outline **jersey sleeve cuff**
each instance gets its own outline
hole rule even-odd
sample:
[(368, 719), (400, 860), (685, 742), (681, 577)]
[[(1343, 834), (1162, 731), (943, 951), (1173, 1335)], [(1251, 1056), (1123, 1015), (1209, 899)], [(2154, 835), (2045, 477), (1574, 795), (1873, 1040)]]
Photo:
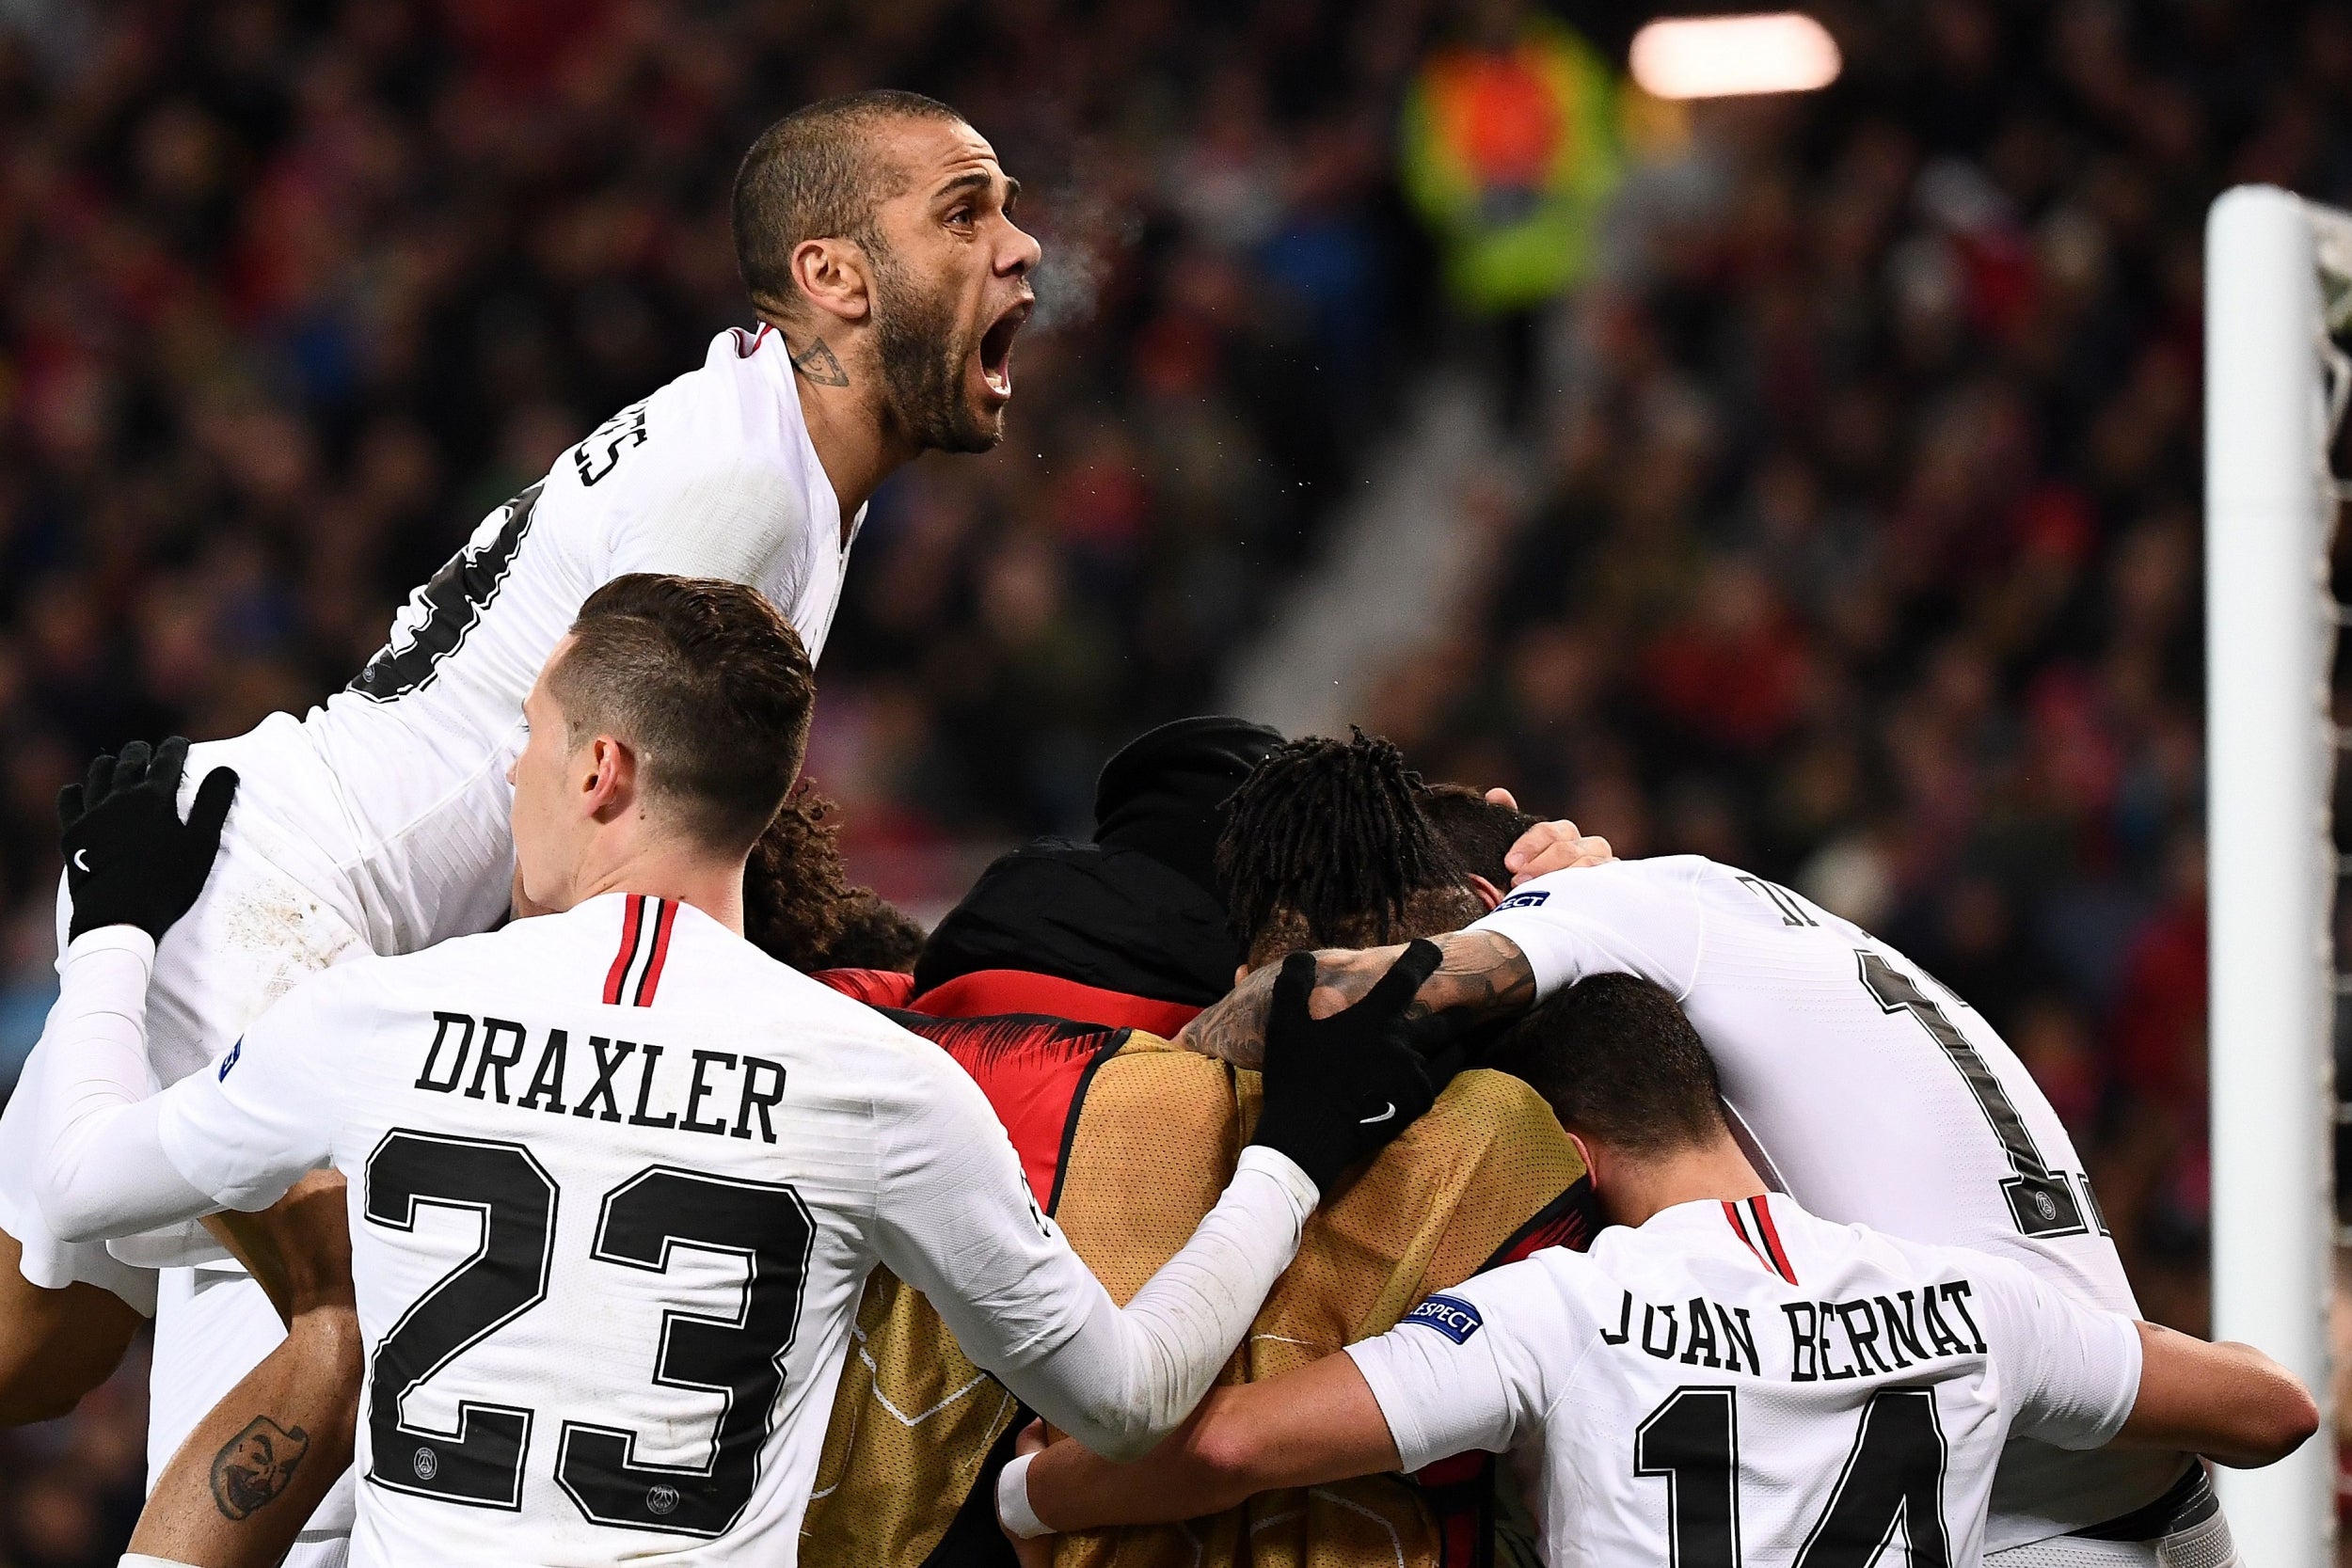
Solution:
[(2111, 1442), (2126, 1422), (2137, 1403), (2144, 1368), (2144, 1347), (2137, 1321), (2126, 1314), (2103, 1314), (2109, 1331), (2119, 1337), (2115, 1364), (2119, 1373), (2115, 1397), (2093, 1429), (2057, 1446), (2078, 1449), (2098, 1449)]
[(68, 965), (84, 958), (104, 953), (120, 953), (135, 958), (146, 972), (145, 977), (151, 977), (156, 950), (155, 940), (142, 927), (128, 923), (97, 927), (71, 940), (62, 957)]
[(1430, 1444), (1419, 1422), (1412, 1418), (1409, 1390), (1391, 1364), (1396, 1353), (1387, 1335), (1345, 1346), (1343, 1353), (1351, 1357), (1372, 1392), (1400, 1457), (1400, 1468), (1406, 1473), (1416, 1472), (1447, 1454), (1429, 1452)]
[(1557, 916), (1546, 917), (1535, 905), (1514, 908), (1505, 904), (1483, 917), (1466, 929), (1502, 935), (1517, 946), (1528, 961), (1539, 1002), (1578, 978), (1566, 933)]
[(1275, 1181), (1291, 1200), (1297, 1219), (1301, 1225), (1320, 1202), (1321, 1192), (1311, 1179), (1287, 1155), (1264, 1145), (1251, 1144), (1242, 1149), (1236, 1166), (1236, 1178), (1248, 1171), (1262, 1174)]
[(1022, 1454), (1009, 1461), (999, 1473), (996, 1500), (999, 1522), (1003, 1528), (1019, 1539), (1034, 1539), (1055, 1533), (1034, 1512), (1027, 1492), (1026, 1476), (1035, 1454)]

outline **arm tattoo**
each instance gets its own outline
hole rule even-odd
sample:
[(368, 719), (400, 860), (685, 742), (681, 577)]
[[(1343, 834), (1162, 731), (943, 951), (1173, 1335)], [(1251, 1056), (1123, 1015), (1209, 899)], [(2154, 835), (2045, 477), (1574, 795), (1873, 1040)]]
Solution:
[[(1494, 931), (1460, 931), (1435, 938), (1442, 952), (1441, 965), (1422, 987), (1406, 1016), (1460, 1015), (1464, 1022), (1482, 1022), (1523, 1011), (1535, 1002), (1535, 980), (1526, 957), (1515, 943)], [(1267, 1017), (1279, 964), (1265, 964), (1251, 973), (1232, 992), (1188, 1022), (1178, 1038), (1188, 1049), (1254, 1069), (1262, 1065)], [(1327, 950), (1317, 953), (1317, 978), (1310, 1007), (1320, 1018), (1351, 1006), (1369, 992), (1403, 951), (1402, 945), (1361, 950)]]
[(837, 358), (821, 339), (816, 339), (806, 350), (791, 356), (791, 362), (799, 372), (820, 385), (838, 387), (850, 386), (850, 379)]
[(1518, 945), (1497, 932), (1465, 930), (1438, 940), (1444, 955), (1439, 967), (1420, 989), (1408, 1017), (1462, 1012), (1468, 1021), (1484, 1022), (1517, 1014), (1534, 1006), (1537, 990), (1531, 964)]
[(1268, 962), (1252, 971), (1230, 993), (1187, 1022), (1178, 1034), (1178, 1042), (1188, 1050), (1253, 1069), (1262, 1066), (1264, 1032), (1273, 984), (1280, 965)]
[(232, 1521), (244, 1520), (278, 1497), (291, 1482), (310, 1444), (307, 1432), (300, 1425), (287, 1430), (266, 1416), (257, 1417), (218, 1451), (211, 1466), (211, 1488), (219, 1514)]

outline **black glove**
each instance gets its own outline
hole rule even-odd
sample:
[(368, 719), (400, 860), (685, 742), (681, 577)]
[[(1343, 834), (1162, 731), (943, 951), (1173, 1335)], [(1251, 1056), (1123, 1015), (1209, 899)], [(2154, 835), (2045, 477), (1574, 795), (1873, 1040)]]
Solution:
[(1351, 1006), (1325, 1020), (1311, 1019), (1308, 1005), (1317, 968), (1313, 954), (1302, 951), (1287, 956), (1273, 990), (1263, 1061), (1263, 1107), (1252, 1140), (1287, 1155), (1327, 1194), (1346, 1166), (1377, 1151), (1429, 1108), (1449, 1073), (1436, 1074), (1414, 1043), (1415, 1031), (1404, 1016), (1418, 990), (1441, 961), (1441, 952), (1434, 942), (1420, 940), (1409, 945), (1370, 992)]
[(152, 750), (135, 740), (118, 755), (99, 754), (84, 782), (66, 785), (57, 798), (72, 908), (70, 937), (112, 925), (136, 925), (156, 939), (193, 906), (210, 872), (239, 778), (232, 768), (216, 768), (200, 783), (185, 823), (178, 816), (177, 793), (190, 743), (173, 736)]

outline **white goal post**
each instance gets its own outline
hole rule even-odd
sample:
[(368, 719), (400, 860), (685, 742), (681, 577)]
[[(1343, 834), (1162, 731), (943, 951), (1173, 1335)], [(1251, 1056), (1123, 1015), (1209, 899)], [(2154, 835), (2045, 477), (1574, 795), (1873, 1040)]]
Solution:
[(2328, 1327), (2337, 1236), (2332, 1165), (2336, 1108), (2331, 1043), (2337, 970), (2331, 924), (2339, 869), (2329, 816), (2338, 746), (2328, 690), (2339, 619), (2328, 566), (2338, 493), (2328, 451), (2348, 386), (2344, 356), (2333, 342), (2352, 282), (2352, 217), (2273, 188), (2245, 185), (2214, 202), (2206, 233), (2205, 496), (2213, 1322), (2215, 1338), (2246, 1340), (2276, 1357), (2310, 1384), (2324, 1409), (2321, 1434), (2287, 1462), (2262, 1471), (2220, 1471), (2223, 1500), (2245, 1561), (2260, 1568), (2321, 1568), (2332, 1564), (2335, 1478)]

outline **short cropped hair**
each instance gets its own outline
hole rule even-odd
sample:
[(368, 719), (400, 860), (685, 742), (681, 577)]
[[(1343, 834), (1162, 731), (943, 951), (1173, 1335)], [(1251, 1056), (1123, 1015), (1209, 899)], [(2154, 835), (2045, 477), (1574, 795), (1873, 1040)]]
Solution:
[(1513, 877), (1503, 860), (1511, 847), (1539, 821), (1534, 815), (1486, 800), (1483, 791), (1465, 784), (1443, 783), (1427, 786), (1420, 798), (1423, 813), (1466, 871), (1482, 877), (1497, 888), (1508, 890)]
[(812, 667), (799, 635), (768, 600), (748, 587), (715, 579), (631, 573), (606, 583), (586, 598), (570, 629), (574, 641), (548, 676), (548, 690), (564, 709), (574, 749), (601, 732), (633, 748), (647, 800), (705, 847), (732, 854), (748, 851), (787, 800), (803, 759), (815, 696)]
[(902, 177), (878, 155), (876, 132), (894, 119), (962, 121), (965, 118), (947, 104), (917, 93), (897, 89), (874, 89), (819, 101), (787, 115), (759, 135), (740, 164), (732, 191), (732, 225), (739, 273), (755, 305), (797, 312), (801, 297), (791, 273), (790, 256), (801, 242), (815, 238), (850, 238), (871, 253), (882, 249), (874, 220), (878, 205), (900, 193)]
[(1635, 1153), (1662, 1153), (1710, 1144), (1726, 1133), (1716, 1067), (1695, 1030), (1671, 994), (1654, 983), (1626, 973), (1591, 975), (1539, 1004), (1498, 1042), (1487, 1062), (1526, 1081), (1549, 1102), (1565, 1130)]

